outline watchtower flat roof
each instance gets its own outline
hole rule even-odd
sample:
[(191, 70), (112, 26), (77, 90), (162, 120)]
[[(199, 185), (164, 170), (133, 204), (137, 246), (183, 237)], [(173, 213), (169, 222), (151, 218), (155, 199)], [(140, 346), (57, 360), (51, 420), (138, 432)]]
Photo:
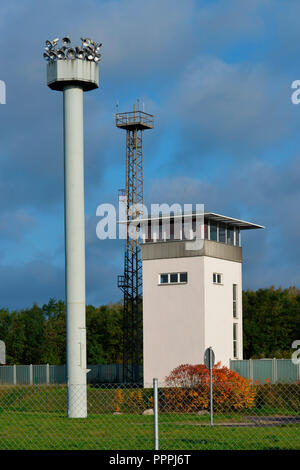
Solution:
[[(256, 224), (242, 220), (211, 212), (204, 212), (204, 214), (200, 213), (193, 212), (188, 214), (184, 214), (184, 218), (190, 218), (194, 216), (204, 216), (205, 219), (233, 226), (238, 227), (242, 230), (257, 229), (264, 229), (265, 227), (261, 225)], [(161, 216), (154, 217), (140, 218), (139, 221), (140, 223), (148, 221), (152, 221), (165, 220), (172, 218), (173, 219), (179, 218), (183, 216), (183, 214), (166, 215), (162, 214)], [(126, 221), (121, 221), (118, 223), (126, 223)]]
[(261, 225), (256, 224), (242, 220), (234, 218), (229, 217), (211, 212), (206, 212), (208, 213), (204, 213), (204, 217), (210, 220), (221, 223), (228, 224), (239, 227), (241, 230), (250, 229), (264, 229), (265, 227)]

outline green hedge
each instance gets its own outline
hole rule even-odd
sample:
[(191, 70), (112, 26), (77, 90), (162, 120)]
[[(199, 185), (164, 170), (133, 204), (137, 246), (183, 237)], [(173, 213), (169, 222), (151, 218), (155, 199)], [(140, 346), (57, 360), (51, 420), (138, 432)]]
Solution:
[(268, 383), (263, 385), (257, 385), (256, 401), (256, 405), (258, 408), (265, 407), (281, 408), (289, 410), (294, 410), (295, 412), (300, 410), (300, 383), (292, 384), (272, 384)]

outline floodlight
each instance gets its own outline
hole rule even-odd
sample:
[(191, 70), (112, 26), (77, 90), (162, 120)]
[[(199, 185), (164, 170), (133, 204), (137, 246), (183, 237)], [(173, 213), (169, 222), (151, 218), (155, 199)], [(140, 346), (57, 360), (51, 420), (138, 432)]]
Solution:
[(75, 49), (73, 48), (69, 48), (67, 51), (66, 55), (68, 59), (75, 59), (76, 53)]
[(59, 38), (56, 38), (52, 40), (51, 43), (52, 47), (55, 47), (59, 41)]
[(91, 61), (92, 60), (94, 59), (95, 55), (93, 51), (89, 48), (87, 48), (86, 57), (87, 59)]
[(45, 52), (43, 55), (44, 59), (48, 61), (50, 60), (50, 56), (49, 53)]
[(45, 51), (44, 56), (43, 54), (44, 59), (48, 61), (63, 60), (67, 59), (71, 60), (76, 58), (83, 60), (94, 61), (99, 64), (101, 55), (100, 52), (102, 43), (97, 43), (89, 38), (81, 38), (82, 43), (82, 47), (70, 47), (71, 41), (69, 36), (64, 36), (61, 41), (62, 44), (60, 48), (56, 48), (60, 38), (56, 38), (51, 41), (47, 40), (44, 47)]
[(91, 42), (91, 39), (87, 38), (81, 38), (82, 42), (84, 47), (86, 47), (90, 46)]
[(85, 53), (83, 49), (79, 47), (76, 46), (75, 48), (76, 52), (76, 58), (80, 59), (84, 59), (85, 57)]
[(67, 35), (66, 37), (62, 38), (62, 45), (65, 46), (69, 46), (71, 44), (71, 40), (70, 39)]
[(52, 48), (52, 43), (48, 40), (46, 40), (45, 43), (45, 49), (47, 50), (51, 50)]
[(56, 51), (56, 55), (58, 59), (65, 59), (65, 54), (64, 50), (60, 49)]

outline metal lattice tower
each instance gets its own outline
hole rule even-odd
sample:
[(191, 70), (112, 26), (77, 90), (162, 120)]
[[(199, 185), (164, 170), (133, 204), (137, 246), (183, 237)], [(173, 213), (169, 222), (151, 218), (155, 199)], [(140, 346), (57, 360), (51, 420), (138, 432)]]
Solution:
[(138, 383), (142, 381), (139, 371), (142, 361), (142, 265), (140, 253), (140, 247), (141, 239), (136, 239), (129, 234), (129, 223), (137, 219), (141, 214), (141, 210), (139, 206), (143, 204), (143, 154), (142, 135), (144, 130), (153, 128), (153, 116), (149, 114), (136, 109), (134, 104), (134, 112), (116, 113), (116, 126), (126, 130), (126, 188), (119, 191), (119, 199), (126, 201), (126, 231), (124, 265), (124, 275), (118, 276), (118, 287), (122, 289), (124, 297), (123, 330), (123, 382)]

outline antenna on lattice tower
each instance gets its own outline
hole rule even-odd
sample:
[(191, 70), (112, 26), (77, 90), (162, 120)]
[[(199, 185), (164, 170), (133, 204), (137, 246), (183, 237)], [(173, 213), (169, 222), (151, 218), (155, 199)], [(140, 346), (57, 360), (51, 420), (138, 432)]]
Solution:
[(126, 180), (125, 189), (119, 190), (119, 198), (126, 199), (126, 229), (124, 263), (124, 274), (118, 277), (118, 286), (123, 292), (124, 311), (123, 316), (123, 382), (140, 383), (142, 379), (140, 372), (140, 367), (142, 360), (142, 270), (142, 266), (140, 252), (140, 246), (141, 240), (137, 239), (131, 239), (129, 233), (129, 222), (139, 217), (138, 211), (133, 214), (129, 214), (129, 208), (133, 205), (143, 204), (143, 145), (142, 141), (143, 131), (149, 129), (153, 129), (153, 115), (145, 113), (139, 109), (139, 100), (137, 100), (138, 106), (134, 105), (134, 111), (116, 114), (116, 127), (126, 130)]

